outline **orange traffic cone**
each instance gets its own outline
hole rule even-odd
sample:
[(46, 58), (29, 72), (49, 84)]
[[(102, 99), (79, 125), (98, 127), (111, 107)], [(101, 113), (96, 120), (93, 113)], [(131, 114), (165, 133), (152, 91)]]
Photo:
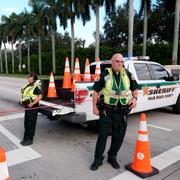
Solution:
[(128, 165), (125, 166), (126, 169), (132, 172), (138, 176), (142, 178), (146, 178), (147, 177), (152, 176), (159, 173), (159, 170), (151, 166), (150, 157), (150, 151), (148, 139), (148, 134), (147, 130), (146, 117), (145, 113), (141, 113), (140, 118), (140, 125), (138, 134), (138, 139), (136, 143), (136, 147), (134, 157), (134, 161)]
[(74, 73), (72, 86), (71, 91), (73, 91), (74, 93), (75, 89), (75, 82), (77, 81), (81, 81), (80, 69), (79, 60), (80, 59), (76, 58), (75, 65)]
[(65, 67), (64, 74), (63, 83), (63, 87), (61, 87), (67, 89), (71, 88), (71, 77), (70, 73), (69, 60), (67, 56), (66, 58)]
[(90, 59), (86, 58), (85, 68), (84, 77), (84, 81), (91, 81), (90, 69), (89, 64), (89, 60)]
[(95, 73), (93, 77), (93, 80), (96, 80), (99, 76), (101, 74), (100, 63), (100, 59), (98, 57), (96, 60), (96, 66)]
[(7, 166), (6, 157), (5, 150), (4, 149), (0, 147), (0, 180), (10, 180), (10, 179)]
[(55, 86), (53, 73), (51, 72), (50, 76), (50, 80), (49, 84), (47, 97), (49, 98), (53, 98), (57, 97), (56, 88)]

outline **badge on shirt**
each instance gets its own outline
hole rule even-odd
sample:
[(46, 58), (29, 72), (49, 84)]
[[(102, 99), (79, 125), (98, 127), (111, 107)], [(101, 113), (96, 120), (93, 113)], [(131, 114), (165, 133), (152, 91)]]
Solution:
[(119, 88), (116, 88), (116, 95), (120, 96), (121, 94), (121, 92)]

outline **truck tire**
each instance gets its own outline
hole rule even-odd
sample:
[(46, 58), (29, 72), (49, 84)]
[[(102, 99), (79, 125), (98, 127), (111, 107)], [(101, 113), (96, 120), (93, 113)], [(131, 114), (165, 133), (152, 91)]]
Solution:
[(180, 94), (175, 105), (172, 106), (173, 110), (176, 114), (180, 114)]

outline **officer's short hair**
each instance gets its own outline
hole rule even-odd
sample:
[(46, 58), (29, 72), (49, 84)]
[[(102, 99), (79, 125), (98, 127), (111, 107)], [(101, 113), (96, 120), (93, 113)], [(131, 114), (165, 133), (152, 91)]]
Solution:
[(29, 72), (28, 75), (28, 77), (33, 77), (33, 78), (35, 81), (38, 80), (38, 77), (36, 73), (34, 72)]

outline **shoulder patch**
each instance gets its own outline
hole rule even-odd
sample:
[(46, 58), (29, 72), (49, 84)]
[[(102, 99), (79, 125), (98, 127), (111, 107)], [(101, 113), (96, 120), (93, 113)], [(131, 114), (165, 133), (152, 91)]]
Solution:
[(104, 78), (105, 81), (108, 81), (110, 79), (110, 75), (106, 75)]
[(132, 74), (131, 76), (131, 79), (134, 80), (135, 80), (135, 78)]

